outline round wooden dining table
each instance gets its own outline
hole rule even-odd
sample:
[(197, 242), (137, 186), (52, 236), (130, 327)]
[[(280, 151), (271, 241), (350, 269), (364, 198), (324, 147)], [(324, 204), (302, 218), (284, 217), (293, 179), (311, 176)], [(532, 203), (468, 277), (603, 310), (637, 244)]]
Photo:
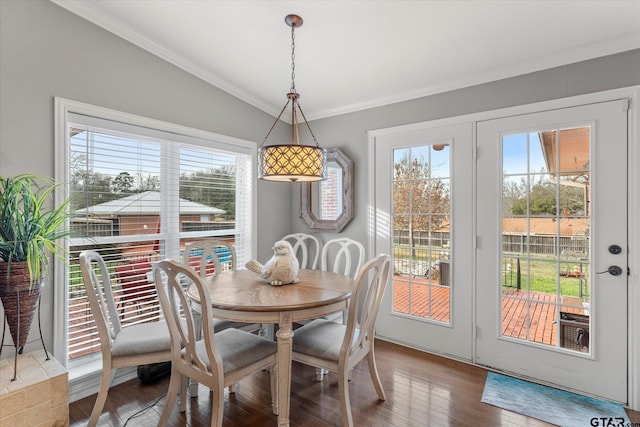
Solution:
[[(215, 318), (248, 323), (272, 323), (278, 325), (277, 337), (278, 357), (278, 397), (274, 411), (278, 416), (278, 426), (289, 426), (292, 350), (293, 322), (317, 318), (346, 309), (355, 283), (353, 279), (336, 273), (316, 270), (300, 269), (298, 276), (300, 283), (280, 286), (272, 286), (266, 282), (255, 272), (248, 270), (231, 271), (208, 277), (206, 281), (206, 286), (211, 298), (212, 314)], [(186, 292), (194, 304), (194, 309), (198, 311), (199, 298), (193, 286)]]

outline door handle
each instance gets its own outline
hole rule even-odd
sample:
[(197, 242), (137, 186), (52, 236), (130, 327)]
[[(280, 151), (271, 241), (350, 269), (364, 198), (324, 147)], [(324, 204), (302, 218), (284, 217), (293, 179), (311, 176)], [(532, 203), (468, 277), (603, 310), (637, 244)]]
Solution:
[(608, 273), (612, 275), (613, 276), (618, 276), (622, 274), (622, 268), (618, 266), (614, 265), (610, 266), (609, 266), (607, 270), (595, 273), (598, 274), (603, 274)]
[(606, 271), (599, 272), (596, 274), (601, 274), (608, 273), (612, 275), (613, 276), (618, 276), (622, 274), (622, 268), (618, 266), (614, 265), (611, 266), (610, 265)]

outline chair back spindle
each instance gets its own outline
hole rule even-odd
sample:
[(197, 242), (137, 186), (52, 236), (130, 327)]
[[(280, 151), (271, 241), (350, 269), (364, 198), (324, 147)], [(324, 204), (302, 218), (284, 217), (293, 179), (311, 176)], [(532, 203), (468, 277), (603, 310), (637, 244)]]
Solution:
[(359, 242), (349, 238), (344, 237), (334, 239), (327, 241), (322, 250), (321, 261), (321, 270), (326, 271), (330, 271), (347, 276), (355, 278), (364, 261), (365, 255), (365, 250), (363, 245)]
[(302, 233), (295, 233), (284, 236), (281, 240), (288, 241), (292, 245), (294, 254), (299, 262), (300, 268), (305, 269), (316, 269), (318, 265), (318, 261), (321, 250), (321, 246), (319, 240), (313, 235)]
[(390, 265), (390, 257), (386, 255), (381, 255), (366, 263), (361, 269), (356, 279), (356, 291), (352, 297), (347, 316), (346, 332), (342, 350), (353, 356), (359, 351), (369, 351), (375, 335), (375, 324), (381, 302), (388, 280)]
[(182, 257), (182, 264), (192, 266), (203, 278), (210, 275), (217, 275), (224, 271), (235, 271), (237, 267), (237, 263), (235, 249), (231, 243), (217, 239), (202, 239), (204, 240), (195, 241), (187, 245), (184, 250)]
[[(218, 239), (210, 238), (192, 242), (186, 246), (181, 257), (182, 265), (191, 267), (200, 274), (201, 279), (205, 279), (209, 276), (215, 276), (226, 271), (235, 271), (237, 268), (237, 260), (235, 249), (232, 243)], [(248, 331), (255, 331), (264, 327), (260, 324), (254, 324), (224, 320), (215, 318), (214, 323), (215, 331), (218, 332), (228, 328), (237, 328)], [(193, 313), (196, 320), (196, 326), (200, 325), (200, 313)]]
[(110, 346), (112, 341), (120, 332), (122, 328), (121, 322), (117, 311), (109, 271), (102, 257), (96, 251), (86, 251), (80, 254), (80, 264), (86, 291), (91, 311), (94, 315), (95, 322), (101, 339), (109, 337), (108, 342), (103, 343)]
[[(155, 281), (161, 306), (169, 326), (174, 360), (180, 359), (182, 363), (196, 367), (204, 373), (210, 372), (205, 362), (196, 350), (196, 342), (200, 339), (198, 330), (200, 319), (196, 323), (186, 291), (191, 285), (195, 285), (201, 304), (202, 332), (202, 338), (206, 342), (207, 357), (213, 361), (219, 358), (215, 351), (215, 342), (213, 322), (213, 317), (209, 314), (210, 298), (199, 275), (192, 268), (181, 265), (173, 261), (164, 260), (157, 263), (155, 271)], [(160, 282), (162, 287), (158, 286)]]

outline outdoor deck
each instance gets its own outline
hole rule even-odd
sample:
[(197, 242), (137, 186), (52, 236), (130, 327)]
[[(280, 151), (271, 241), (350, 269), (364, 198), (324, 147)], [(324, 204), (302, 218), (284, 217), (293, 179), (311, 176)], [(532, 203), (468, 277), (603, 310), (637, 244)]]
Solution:
[[(413, 278), (411, 285), (412, 292), (409, 292), (410, 286), (408, 281), (396, 277), (393, 286), (393, 305), (394, 311), (441, 322), (449, 322), (450, 318), (449, 302), (450, 288), (446, 286), (424, 286), (432, 283), (427, 279), (419, 279)], [(558, 330), (556, 316), (556, 296), (552, 294), (536, 292), (530, 292), (529, 296), (530, 304), (530, 332), (529, 341), (552, 345), (556, 345)], [(527, 317), (527, 303), (525, 291), (514, 290), (503, 290), (502, 315), (503, 335), (523, 339), (527, 339), (526, 321)], [(564, 305), (562, 311), (570, 313), (585, 314), (582, 307)], [(412, 311), (410, 312), (410, 302)]]

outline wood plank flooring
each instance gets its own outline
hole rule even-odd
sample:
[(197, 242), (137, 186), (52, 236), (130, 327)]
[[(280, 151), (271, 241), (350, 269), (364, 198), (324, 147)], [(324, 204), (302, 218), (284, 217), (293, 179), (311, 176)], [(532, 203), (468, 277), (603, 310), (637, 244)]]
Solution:
[[(356, 367), (349, 386), (355, 426), (509, 426), (548, 426), (549, 424), (480, 402), (487, 371), (481, 368), (378, 340), (376, 344), (376, 358), (387, 401), (379, 401), (369, 377), (366, 359)], [(341, 425), (337, 377), (330, 373), (323, 382), (315, 382), (315, 368), (294, 363), (292, 370), (291, 413), (291, 427), (321, 427)], [(143, 385), (136, 379), (111, 388), (99, 426), (154, 426), (159, 419), (168, 385), (168, 377), (150, 385)], [(225, 395), (224, 425), (231, 427), (277, 426), (277, 421), (271, 410), (267, 372), (260, 372), (240, 382), (236, 394)], [(183, 426), (198, 427), (210, 425), (210, 393), (201, 385), (198, 397), (189, 399), (186, 413), (180, 414), (176, 405), (168, 426)], [(95, 395), (70, 404), (70, 427), (85, 427), (95, 399)], [(628, 411), (632, 423), (640, 427), (640, 412)], [(141, 410), (139, 416), (129, 419)]]

